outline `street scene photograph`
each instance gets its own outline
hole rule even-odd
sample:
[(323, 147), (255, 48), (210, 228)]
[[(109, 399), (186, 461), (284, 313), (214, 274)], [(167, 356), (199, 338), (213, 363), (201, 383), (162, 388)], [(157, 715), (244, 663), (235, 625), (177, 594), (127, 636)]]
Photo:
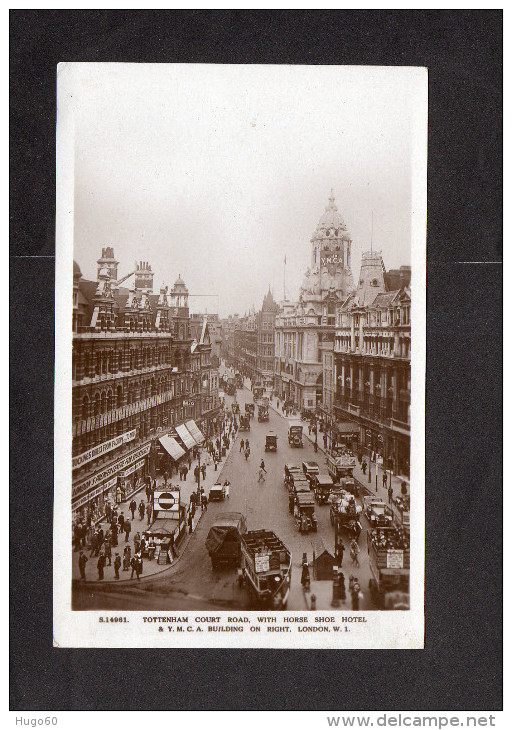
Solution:
[(62, 256), (63, 284), (56, 286), (68, 308), (66, 378), (56, 380), (56, 428), (62, 403), (62, 430), (71, 432), (55, 455), (62, 465), (56, 484), (58, 551), (72, 611), (290, 612), (335, 611), (351, 613), (411, 611), (412, 585), (422, 586), (423, 483), (414, 445), (421, 451), (425, 433), (414, 429), (415, 405), (425, 397), (422, 329), (415, 329), (415, 312), (424, 308), (424, 211), (419, 207), (419, 236), (413, 201), (415, 178), (427, 175), (413, 163), (418, 142), (419, 95), (427, 82), (420, 69), (367, 67), (274, 67), (119, 64), (60, 64), (59, 83), (78, 66), (74, 92), (59, 109), (61, 127), (72, 124), (70, 216)]

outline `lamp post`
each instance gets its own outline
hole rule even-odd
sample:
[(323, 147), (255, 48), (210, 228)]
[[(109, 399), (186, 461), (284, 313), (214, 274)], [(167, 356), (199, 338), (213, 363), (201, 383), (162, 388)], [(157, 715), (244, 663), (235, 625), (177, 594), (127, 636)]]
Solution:
[(199, 445), (197, 446), (198, 452), (198, 484), (197, 488), (198, 506), (199, 508), (201, 505), (201, 455), (202, 447), (203, 446)]

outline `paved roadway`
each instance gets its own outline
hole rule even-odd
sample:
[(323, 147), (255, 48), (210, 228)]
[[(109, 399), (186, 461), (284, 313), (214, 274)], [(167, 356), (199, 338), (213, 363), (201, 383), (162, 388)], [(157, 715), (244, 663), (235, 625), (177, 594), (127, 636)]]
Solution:
[[(302, 555), (306, 552), (311, 562), (313, 550), (321, 541), (330, 552), (334, 553), (334, 530), (330, 523), (328, 506), (317, 506), (318, 533), (300, 534), (288, 509), (288, 493), (283, 484), (283, 470), (285, 462), (318, 461), (321, 471), (327, 471), (323, 454), (319, 451), (315, 454), (312, 444), (304, 437), (304, 449), (293, 449), (287, 443), (288, 421), (271, 409), (268, 423), (259, 423), (256, 416), (252, 419), (250, 432), (239, 432), (235, 445), (220, 474), (221, 479), (231, 481), (229, 500), (209, 505), (181, 558), (169, 571), (139, 584), (95, 586), (89, 583), (87, 590), (81, 593), (75, 605), (76, 609), (175, 610), (209, 610), (233, 608), (249, 609), (247, 590), (237, 587), (235, 570), (229, 567), (213, 572), (204, 541), (217, 514), (228, 511), (239, 511), (246, 514), (248, 529), (272, 529), (293, 553), (292, 585), (287, 610), (304, 610), (307, 606), (300, 584)], [(364, 595), (359, 608), (367, 610), (372, 608), (368, 587), (369, 572), (366, 548), (366, 519), (360, 518), (364, 529), (359, 539), (361, 567), (357, 570), (351, 567), (347, 540), (343, 568), (348, 589), (348, 578), (351, 572), (358, 575)], [(271, 430), (278, 435), (278, 452), (264, 452), (265, 436)], [(236, 397), (243, 410), (244, 402), (252, 402), (252, 393), (245, 388), (237, 391)], [(247, 462), (239, 449), (240, 438), (250, 439), (251, 454)], [(317, 602), (317, 609), (330, 609), (330, 592), (325, 584), (322, 599)], [(258, 484), (258, 469), (261, 458), (265, 461), (267, 473), (265, 482)], [(344, 610), (350, 609), (349, 596)], [(233, 399), (226, 396), (226, 404), (231, 403)]]

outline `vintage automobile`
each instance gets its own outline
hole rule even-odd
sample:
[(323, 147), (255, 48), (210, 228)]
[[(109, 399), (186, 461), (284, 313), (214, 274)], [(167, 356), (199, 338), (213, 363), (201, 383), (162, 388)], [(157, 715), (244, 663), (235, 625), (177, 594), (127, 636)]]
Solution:
[(314, 474), (311, 481), (311, 487), (314, 491), (315, 499), (318, 504), (327, 504), (330, 495), (333, 488), (333, 483), (329, 474)]
[(317, 519), (315, 513), (315, 504), (312, 496), (310, 493), (298, 492), (295, 496), (294, 512), (293, 512), (297, 528), (301, 532), (317, 531)]
[(293, 483), (292, 476), (303, 473), (302, 472), (300, 465), (291, 463), (286, 463), (284, 466), (284, 486), (288, 487), (289, 485)]
[(249, 416), (249, 417), (253, 417), (255, 412), (255, 404), (253, 403), (245, 403), (245, 414)]
[(266, 435), (265, 444), (265, 451), (270, 451), (277, 452), (277, 436), (272, 430)]
[(245, 532), (241, 537), (241, 559), (240, 584), (248, 586), (251, 596), (251, 604), (256, 608), (268, 607), (278, 611), (286, 608), (290, 588), (292, 565), (292, 554), (274, 532), (265, 530)]
[(303, 446), (302, 435), (303, 431), (303, 427), (301, 423), (297, 421), (294, 421), (289, 424), (288, 435), (288, 442), (291, 447), (302, 448)]
[(318, 463), (314, 461), (303, 461), (302, 464), (302, 469), (307, 479), (311, 482), (313, 476), (320, 473), (320, 469)]
[(250, 420), (249, 415), (240, 415), (240, 421), (239, 430), (242, 431), (249, 431), (250, 429)]
[(365, 497), (363, 500), (363, 512), (373, 528), (392, 527), (393, 523), (393, 512), (382, 500), (371, 497)]
[(240, 565), (241, 555), (241, 537), (247, 532), (246, 520), (243, 514), (235, 512), (220, 513), (213, 523), (209, 531), (205, 544), (211, 559), (213, 571), (223, 563), (232, 563), (236, 566)]
[(220, 484), (214, 484), (210, 489), (208, 498), (210, 502), (215, 501), (224, 501), (226, 494), (225, 486)]

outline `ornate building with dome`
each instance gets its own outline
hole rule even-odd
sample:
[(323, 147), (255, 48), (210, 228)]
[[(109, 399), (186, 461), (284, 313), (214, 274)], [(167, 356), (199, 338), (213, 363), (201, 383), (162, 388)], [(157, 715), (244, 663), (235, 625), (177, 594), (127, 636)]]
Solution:
[(275, 374), (274, 387), (281, 400), (293, 403), (299, 410), (316, 410), (323, 400), (324, 382), (324, 372), (332, 372), (334, 336), (337, 310), (354, 287), (351, 269), (351, 250), (352, 240), (344, 220), (335, 203), (332, 191), (327, 206), (311, 239), (311, 263), (305, 273), (297, 302), (284, 301), (275, 325)]

